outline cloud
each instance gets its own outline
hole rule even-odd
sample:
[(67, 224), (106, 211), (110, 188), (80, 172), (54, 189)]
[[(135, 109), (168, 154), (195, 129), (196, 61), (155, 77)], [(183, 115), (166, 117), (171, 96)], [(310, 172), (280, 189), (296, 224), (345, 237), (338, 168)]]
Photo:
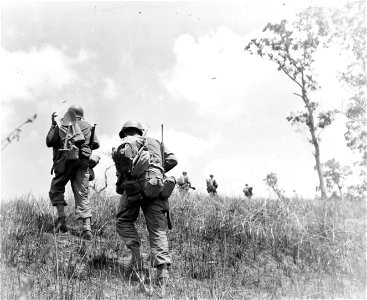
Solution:
[(112, 99), (117, 97), (118, 95), (117, 87), (115, 81), (111, 78), (104, 78), (105, 86), (103, 93), (104, 97), (108, 99)]
[(77, 64), (84, 63), (95, 55), (84, 49), (80, 49), (78, 56), (74, 58), (67, 55), (61, 50), (50, 45), (46, 45), (39, 48), (33, 47), (28, 51), (9, 51), (5, 49), (1, 49), (2, 66), (1, 71), (2, 82), (6, 83), (2, 86), (2, 101), (9, 102), (15, 99), (19, 99), (31, 101), (35, 101), (43, 92), (53, 90), (59, 90), (72, 83), (81, 80), (76, 68)]
[(168, 91), (184, 100), (189, 101), (197, 105), (197, 109), (200, 114), (218, 117), (225, 119), (238, 116), (242, 113), (245, 107), (245, 101), (244, 97), (249, 86), (261, 80), (266, 80), (267, 74), (271, 76), (274, 72), (274, 68), (271, 68), (267, 62), (249, 54), (244, 52), (244, 48), (246, 44), (246, 37), (235, 33), (225, 26), (221, 26), (214, 32), (209, 33), (196, 39), (192, 36), (188, 34), (181, 35), (176, 39), (173, 51), (176, 56), (176, 63), (171, 69), (166, 72), (161, 74), (161, 78)]

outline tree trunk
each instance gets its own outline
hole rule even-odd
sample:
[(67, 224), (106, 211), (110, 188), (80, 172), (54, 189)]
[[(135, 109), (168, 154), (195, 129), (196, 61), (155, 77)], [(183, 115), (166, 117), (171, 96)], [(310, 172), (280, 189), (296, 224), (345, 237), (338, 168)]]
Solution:
[(312, 138), (312, 144), (313, 144), (315, 149), (315, 153), (316, 167), (319, 179), (319, 185), (321, 193), (321, 197), (324, 198), (326, 198), (326, 188), (324, 183), (324, 179), (322, 173), (322, 168), (320, 160), (320, 150), (318, 142), (316, 138), (314, 129), (311, 129), (311, 126), (310, 129), (310, 130)]
[(313, 113), (314, 111), (308, 98), (304, 86), (306, 85), (302, 77), (302, 86), (303, 84), (302, 93), (302, 97), (305, 104), (306, 108), (308, 111), (308, 115), (309, 119), (307, 125), (309, 128), (311, 136), (311, 142), (313, 145), (315, 149), (315, 154), (314, 154), (316, 162), (316, 169), (318, 174), (319, 180), (319, 185), (321, 194), (321, 198), (326, 198), (326, 189), (322, 172), (322, 168), (320, 160), (320, 149), (318, 141), (316, 135), (316, 129), (315, 127)]

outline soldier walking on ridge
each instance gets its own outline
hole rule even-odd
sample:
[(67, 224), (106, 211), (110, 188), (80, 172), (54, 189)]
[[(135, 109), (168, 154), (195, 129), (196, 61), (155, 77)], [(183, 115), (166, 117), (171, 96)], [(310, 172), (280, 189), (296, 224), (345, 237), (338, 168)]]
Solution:
[(252, 193), (253, 187), (249, 187), (248, 184), (245, 184), (245, 186), (243, 190), (244, 195), (249, 199), (251, 199), (252, 195), (253, 197), (253, 191)]
[[(58, 125), (56, 121), (57, 114), (54, 112), (51, 117), (52, 121), (51, 127), (46, 138), (46, 145), (53, 148), (53, 166), (51, 172), (54, 176), (51, 182), (49, 194), (50, 200), (53, 206), (56, 206), (58, 213), (58, 218), (56, 222), (54, 232), (66, 232), (67, 230), (65, 213), (64, 208), (67, 204), (64, 198), (65, 188), (66, 184), (70, 181), (75, 201), (75, 214), (77, 219), (82, 221), (82, 237), (89, 240), (92, 238), (91, 229), (91, 219), (92, 215), (90, 202), (88, 197), (90, 173), (89, 170), (89, 161), (93, 149), (98, 149), (100, 145), (98, 140), (94, 133), (90, 124), (84, 120), (84, 112), (82, 107), (78, 105), (73, 105), (69, 107), (67, 114), (63, 117), (73, 119), (72, 125), (66, 125), (67, 130), (63, 124)], [(71, 135), (68, 137), (69, 127), (71, 127)], [(94, 165), (97, 162), (93, 161)]]
[(185, 171), (181, 174), (183, 175), (179, 177), (177, 181), (178, 186), (181, 193), (186, 194), (189, 190), (190, 188), (194, 189), (196, 189), (192, 187), (190, 178), (188, 176), (186, 171)]
[[(168, 172), (177, 165), (177, 160), (174, 154), (167, 149), (164, 145), (155, 139), (143, 135), (144, 130), (140, 122), (131, 120), (124, 123), (119, 135), (122, 140), (122, 144), (117, 149), (113, 149), (113, 159), (115, 163), (118, 175), (118, 180), (116, 186), (117, 192), (122, 195), (120, 201), (120, 211), (116, 217), (116, 224), (117, 232), (127, 247), (131, 252), (131, 259), (128, 268), (129, 272), (139, 272), (143, 271), (144, 267), (143, 257), (140, 249), (141, 241), (136, 229), (135, 224), (141, 208), (143, 212), (149, 234), (149, 239), (152, 256), (152, 265), (157, 268), (157, 279), (159, 284), (163, 285), (169, 277), (168, 269), (172, 262), (171, 259), (166, 231), (166, 218), (164, 214), (166, 207), (169, 195), (163, 196), (163, 191), (160, 187), (165, 177), (164, 173)], [(134, 172), (139, 169), (139, 161), (144, 161), (144, 150), (149, 152), (149, 160), (147, 168), (141, 167), (142, 171), (135, 177)], [(122, 157), (132, 153), (136, 153), (132, 160)], [(173, 190), (176, 182), (173, 178), (170, 194)], [(132, 146), (138, 145), (137, 150)], [(148, 188), (152, 189), (148, 194)], [(122, 170), (121, 174), (118, 170)]]
[(211, 174), (210, 176), (211, 177), (206, 180), (207, 188), (208, 193), (212, 196), (215, 196), (217, 193), (218, 184), (217, 183), (215, 179), (214, 180), (214, 175)]

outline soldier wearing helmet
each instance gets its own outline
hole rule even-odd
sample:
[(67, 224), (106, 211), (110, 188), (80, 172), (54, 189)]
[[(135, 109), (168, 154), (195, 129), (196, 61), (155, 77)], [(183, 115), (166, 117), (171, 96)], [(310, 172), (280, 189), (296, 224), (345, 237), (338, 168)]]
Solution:
[[(64, 208), (67, 204), (64, 196), (66, 184), (70, 181), (75, 201), (75, 210), (76, 218), (82, 221), (83, 226), (82, 237), (88, 239), (92, 239), (91, 228), (91, 207), (88, 194), (89, 190), (90, 171), (90, 161), (92, 150), (98, 149), (100, 145), (97, 137), (94, 134), (93, 143), (90, 142), (92, 126), (88, 122), (84, 120), (84, 111), (82, 107), (78, 105), (71, 105), (68, 110), (74, 112), (76, 116), (76, 124), (72, 125), (73, 129), (81, 135), (81, 139), (74, 143), (70, 141), (70, 149), (73, 149), (74, 156), (70, 158), (70, 152), (66, 151), (59, 151), (64, 147), (64, 143), (65, 133), (63, 132), (62, 125), (58, 125), (56, 121), (57, 114), (53, 113), (51, 117), (52, 121), (51, 127), (46, 138), (46, 145), (53, 148), (53, 165), (51, 174), (55, 173), (50, 186), (49, 195), (52, 205), (56, 207), (58, 212), (58, 218), (55, 225), (55, 232), (67, 232), (66, 219)], [(91, 159), (92, 164), (96, 163), (94, 159)]]
[[(167, 199), (161, 197), (160, 195), (154, 198), (148, 197), (145, 192), (138, 189), (138, 197), (134, 196), (128, 196), (127, 190), (123, 191), (120, 201), (120, 211), (117, 216), (116, 226), (117, 232), (127, 247), (131, 252), (131, 259), (128, 268), (130, 272), (135, 271), (142, 272), (144, 268), (143, 258), (140, 250), (141, 242), (139, 236), (135, 227), (135, 223), (139, 215), (140, 207), (144, 214), (149, 235), (153, 266), (157, 268), (157, 277), (159, 282), (163, 283), (169, 277), (168, 272), (168, 268), (171, 264), (171, 257), (169, 252), (168, 241), (166, 233), (166, 218), (164, 214), (166, 207)], [(177, 160), (174, 154), (171, 152), (157, 140), (146, 136), (146, 141), (143, 147), (147, 147), (150, 155), (150, 167), (144, 173), (141, 179), (135, 180), (140, 182), (150, 178), (155, 178), (159, 180), (164, 177), (164, 173), (169, 171), (177, 165)], [(129, 120), (123, 124), (122, 128), (119, 133), (120, 138), (124, 140), (134, 138), (139, 139), (142, 137), (144, 130), (140, 122)]]
[(84, 111), (82, 107), (78, 105), (71, 105), (68, 109), (68, 111), (74, 111), (77, 117), (77, 118), (82, 119), (84, 116)]
[[(128, 135), (127, 133), (134, 132), (135, 132), (140, 135), (143, 135), (143, 132), (144, 130), (141, 123), (139, 121), (133, 120), (129, 120), (123, 124), (122, 128), (119, 133), (119, 136), (121, 139)], [(134, 134), (129, 134), (132, 135)]]
[(247, 184), (245, 184), (245, 186), (243, 190), (244, 195), (249, 199), (251, 199), (253, 195), (253, 187), (251, 187)]
[(178, 178), (177, 182), (179, 190), (182, 194), (186, 194), (192, 186), (191, 185), (191, 181), (186, 171), (183, 171), (181, 176)]
[(212, 174), (209, 176), (211, 177), (206, 180), (207, 188), (208, 193), (212, 196), (214, 196), (218, 193), (217, 192), (218, 185), (215, 179), (213, 174)]

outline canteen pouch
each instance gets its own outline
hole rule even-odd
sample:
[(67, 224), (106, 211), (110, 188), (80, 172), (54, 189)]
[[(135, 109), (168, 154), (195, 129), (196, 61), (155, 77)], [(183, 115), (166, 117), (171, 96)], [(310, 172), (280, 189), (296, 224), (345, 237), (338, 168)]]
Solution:
[(70, 161), (78, 160), (79, 158), (79, 150), (75, 145), (71, 145), (71, 146), (68, 152), (67, 153), (67, 160)]
[(175, 187), (176, 183), (176, 179), (172, 176), (168, 177), (166, 177), (163, 182), (163, 188), (161, 192), (161, 196), (164, 198), (169, 198), (171, 195)]
[(144, 180), (143, 183), (144, 186), (143, 190), (146, 197), (151, 198), (153, 199), (158, 197), (162, 191), (163, 189), (163, 181), (161, 178), (157, 177), (153, 177), (148, 180)]

